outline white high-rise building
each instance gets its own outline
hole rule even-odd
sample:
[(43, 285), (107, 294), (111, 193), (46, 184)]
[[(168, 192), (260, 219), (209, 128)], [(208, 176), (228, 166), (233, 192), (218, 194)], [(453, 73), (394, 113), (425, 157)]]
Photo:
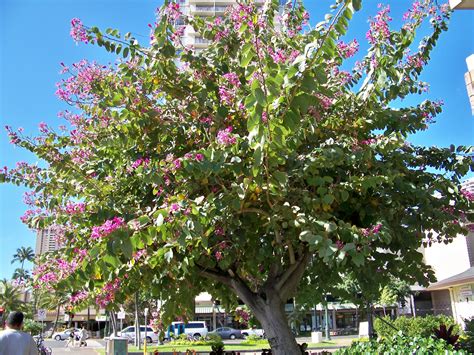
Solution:
[(38, 256), (43, 254), (47, 252), (53, 251), (59, 249), (60, 246), (56, 237), (52, 229), (37, 230), (37, 235), (35, 251), (35, 255)]
[[(185, 15), (196, 17), (219, 17), (224, 15), (227, 8), (236, 4), (237, 0), (179, 0), (180, 9), (184, 16)], [(200, 33), (195, 32), (192, 26), (186, 26), (182, 39), (183, 46), (195, 48), (198, 51), (208, 47), (210, 41), (202, 37)], [(254, 0), (255, 3), (260, 6), (264, 4), (265, 0)], [(182, 19), (178, 19), (176, 26), (184, 25), (184, 21)], [(288, 0), (280, 0), (280, 4), (285, 4)]]

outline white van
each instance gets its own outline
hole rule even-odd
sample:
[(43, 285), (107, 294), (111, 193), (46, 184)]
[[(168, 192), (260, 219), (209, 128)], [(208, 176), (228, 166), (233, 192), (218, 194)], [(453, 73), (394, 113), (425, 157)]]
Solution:
[(184, 333), (187, 335), (197, 339), (203, 337), (207, 336), (208, 332), (208, 329), (205, 322), (203, 321), (191, 321), (187, 323), (179, 322), (172, 322), (172, 326), (176, 329), (177, 328), (181, 325), (184, 325)]

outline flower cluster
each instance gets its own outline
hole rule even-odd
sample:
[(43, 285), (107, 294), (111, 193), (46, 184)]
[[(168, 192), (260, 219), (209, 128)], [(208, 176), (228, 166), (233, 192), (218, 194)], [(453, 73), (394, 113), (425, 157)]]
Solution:
[(107, 220), (104, 224), (100, 226), (96, 226), (92, 228), (91, 238), (94, 239), (99, 239), (104, 237), (110, 234), (116, 230), (122, 228), (125, 224), (125, 222), (123, 218), (119, 217), (114, 217), (113, 219), (109, 220)]
[(389, 15), (390, 11), (390, 6), (388, 5), (384, 7), (381, 3), (377, 6), (381, 9), (374, 18), (370, 20), (370, 28), (366, 34), (366, 37), (370, 44), (375, 45), (379, 43), (383, 43), (390, 35), (390, 32), (388, 24), (392, 19)]
[(219, 95), (222, 102), (230, 106), (232, 104), (236, 94), (237, 89), (241, 86), (241, 84), (238, 75), (234, 73), (228, 73), (223, 75), (223, 78), (227, 80), (226, 84), (224, 85), (219, 86)]
[(231, 135), (233, 128), (231, 125), (223, 130), (218, 131), (217, 136), (217, 142), (222, 145), (226, 146), (235, 144), (236, 143), (236, 139), (235, 137)]
[(381, 225), (380, 223), (376, 225), (369, 228), (365, 228), (361, 229), (362, 233), (362, 235), (368, 237), (366, 236), (374, 235), (379, 233), (382, 227), (382, 223)]
[(73, 293), (70, 297), (69, 302), (74, 305), (77, 304), (81, 303), (83, 301), (88, 298), (89, 294), (87, 291), (78, 291), (80, 292)]
[(461, 189), (461, 193), (466, 199), (470, 201), (474, 201), (474, 193), (465, 189)]
[(153, 330), (155, 332), (159, 332), (163, 330), (164, 329), (164, 325), (159, 311), (154, 311), (153, 313), (152, 311), (152, 316), (150, 320), (149, 321), (149, 325)]
[(79, 42), (88, 43), (87, 31), (83, 25), (80, 19), (74, 17), (71, 21), (71, 27), (70, 34), (73, 39), (78, 43)]
[(69, 215), (74, 215), (83, 213), (85, 211), (86, 207), (85, 203), (76, 203), (68, 202), (65, 207), (65, 212)]
[(130, 167), (130, 171), (138, 168), (142, 165), (145, 169), (150, 163), (150, 158), (148, 157), (140, 157), (132, 163)]
[(164, 14), (166, 14), (167, 15), (169, 20), (174, 21), (178, 20), (180, 17), (182, 13), (181, 14), (180, 6), (178, 3), (170, 2), (164, 9)]
[(268, 47), (267, 49), (268, 53), (275, 63), (279, 64), (282, 63), (293, 62), (300, 53), (298, 50), (292, 50), (290, 54), (288, 54), (285, 50), (277, 48), (275, 51), (272, 47)]
[(94, 62), (90, 63), (86, 60), (82, 60), (73, 64), (71, 70), (67, 70), (73, 75), (56, 84), (57, 88), (56, 95), (62, 100), (69, 102), (73, 101), (74, 96), (79, 100), (88, 100), (94, 98), (93, 93), (93, 84), (103, 79), (109, 73), (105, 66), (101, 66)]
[(337, 49), (339, 53), (340, 56), (345, 59), (353, 56), (358, 52), (359, 48), (359, 44), (355, 38), (354, 40), (348, 43), (342, 42), (344, 41), (339, 41), (337, 44)]
[(115, 297), (115, 293), (119, 290), (120, 284), (120, 279), (117, 278), (113, 280), (115, 281), (105, 283), (102, 289), (101, 289), (96, 297), (96, 304), (100, 307), (104, 308), (109, 304), (114, 301)]
[(6, 130), (11, 144), (16, 144), (20, 143), (20, 139), (18, 133), (13, 131), (12, 127), (7, 125), (5, 128)]

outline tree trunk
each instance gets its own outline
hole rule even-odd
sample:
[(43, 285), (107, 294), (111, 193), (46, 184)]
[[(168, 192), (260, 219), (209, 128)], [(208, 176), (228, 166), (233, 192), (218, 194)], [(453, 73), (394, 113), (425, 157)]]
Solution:
[(369, 302), (367, 305), (367, 309), (368, 327), (369, 339), (373, 339), (374, 338), (373, 325), (373, 313), (372, 304)]
[(57, 307), (56, 312), (55, 320), (53, 326), (51, 335), (52, 334), (54, 334), (56, 330), (59, 319), (60, 311), (61, 304), (59, 303)]
[(230, 269), (225, 271), (220, 269), (213, 269), (201, 267), (201, 274), (206, 277), (226, 285), (248, 306), (262, 325), (272, 350), (272, 355), (300, 355), (302, 352), (293, 335), (284, 309), (286, 301), (293, 296), (308, 264), (310, 259), (310, 251), (306, 248), (298, 252), (296, 259), (293, 255), (294, 261), (283, 271), (280, 263), (276, 263), (270, 267), (269, 274), (264, 284), (256, 290), (250, 288), (247, 284), (234, 270)]
[(261, 313), (255, 316), (261, 322), (272, 351), (273, 355), (301, 354), (301, 351), (297, 343), (289, 325), (284, 308), (284, 303), (278, 302), (278, 296), (272, 297), (267, 301)]

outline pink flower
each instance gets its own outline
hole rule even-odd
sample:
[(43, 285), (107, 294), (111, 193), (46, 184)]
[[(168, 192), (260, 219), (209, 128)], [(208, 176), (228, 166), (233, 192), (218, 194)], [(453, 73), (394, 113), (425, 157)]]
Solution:
[(180, 5), (176, 3), (172, 2), (170, 2), (167, 6), (164, 11), (168, 16), (170, 20), (175, 21), (181, 16)]
[(180, 205), (177, 203), (172, 203), (169, 209), (170, 212), (173, 213), (180, 210)]
[(353, 56), (358, 52), (359, 48), (359, 44), (355, 38), (352, 42), (348, 43), (347, 44), (341, 41), (337, 43), (337, 48), (341, 57), (344, 58), (349, 58)]
[(75, 43), (82, 42), (87, 44), (88, 42), (87, 32), (82, 23), (78, 18), (73, 18), (71, 21), (71, 27), (70, 34), (72, 38), (77, 42)]
[(217, 136), (217, 141), (219, 144), (227, 146), (227, 145), (231, 145), (236, 143), (236, 138), (230, 135), (233, 129), (232, 126), (230, 126), (226, 128), (226, 129), (218, 131)]
[(125, 224), (125, 222), (123, 218), (119, 217), (114, 217), (114, 218), (105, 222), (100, 226), (96, 226), (92, 228), (91, 238), (93, 239), (97, 239), (102, 238), (110, 234), (116, 230), (122, 228)]
[(195, 156), (195, 160), (199, 162), (203, 161), (204, 159), (204, 155), (200, 153), (197, 153)]
[(176, 158), (173, 162), (173, 164), (175, 168), (176, 169), (180, 169), (182, 165), (181, 160), (177, 159)]
[(220, 251), (216, 251), (215, 253), (215, 257), (217, 261), (219, 261), (223, 259), (223, 255)]
[(83, 203), (79, 203), (75, 204), (75, 203), (70, 202), (66, 204), (65, 211), (67, 214), (72, 215), (83, 213), (85, 210), (86, 205)]
[(370, 44), (374, 45), (378, 43), (383, 43), (390, 35), (390, 31), (387, 23), (393, 19), (389, 16), (390, 10), (390, 6), (388, 5), (384, 7), (380, 4), (377, 6), (382, 9), (378, 13), (374, 18), (375, 19), (370, 20), (370, 30), (366, 33), (366, 37)]

